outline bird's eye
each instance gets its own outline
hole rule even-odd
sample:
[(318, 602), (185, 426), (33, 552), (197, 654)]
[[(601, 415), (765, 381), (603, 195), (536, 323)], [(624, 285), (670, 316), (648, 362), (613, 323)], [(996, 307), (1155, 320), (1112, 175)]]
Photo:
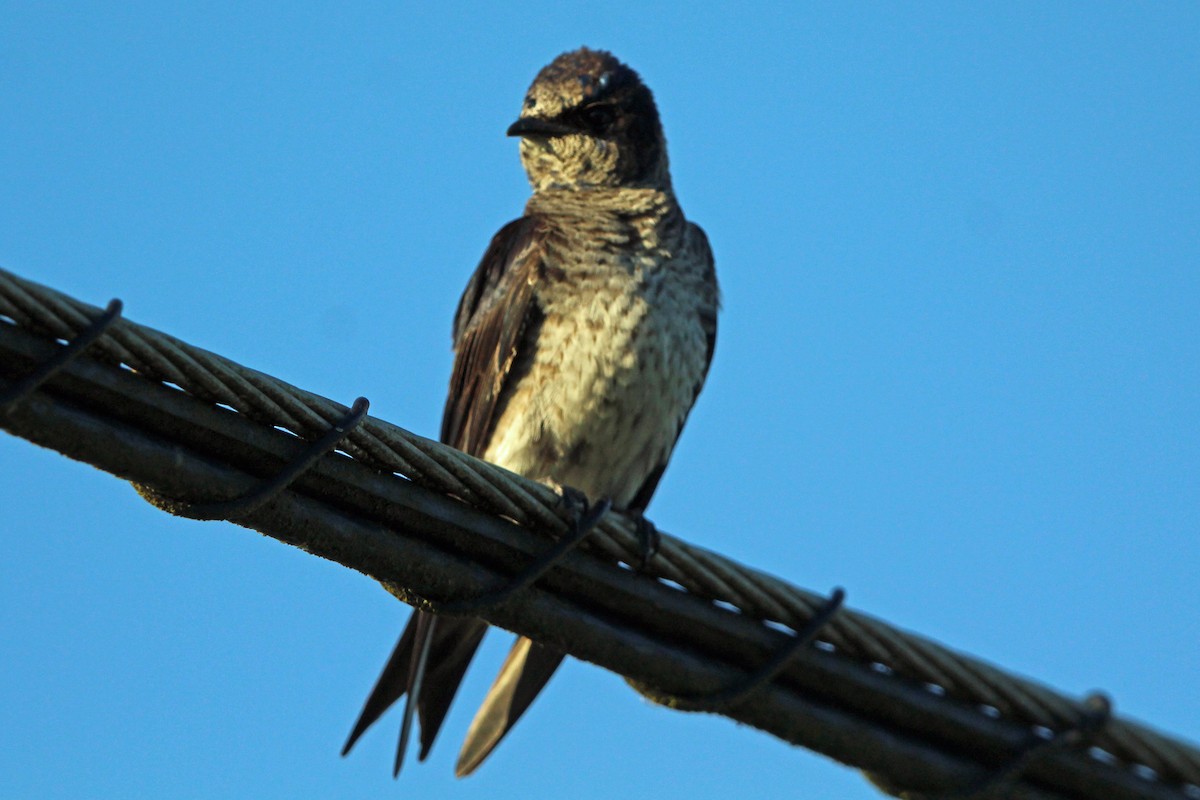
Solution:
[(595, 130), (599, 130), (606, 129), (615, 120), (615, 113), (612, 107), (606, 104), (596, 104), (583, 109), (582, 116), (589, 126)]

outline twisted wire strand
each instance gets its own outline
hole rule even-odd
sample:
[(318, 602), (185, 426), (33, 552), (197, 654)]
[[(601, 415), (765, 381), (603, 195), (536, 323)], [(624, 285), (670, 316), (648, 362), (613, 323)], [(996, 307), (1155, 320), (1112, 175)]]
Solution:
[[(1071, 727), (1085, 709), (1083, 703), (860, 613), (844, 609), (821, 633), (820, 638), (845, 656), (920, 683), (982, 710), (1031, 727), (1042, 726), (1054, 732)], [(280, 427), (306, 439), (317, 439), (346, 413), (346, 407), (146, 327), (121, 318), (91, 347), (89, 357), (120, 365), (150, 379), (167, 383), (208, 402), (224, 405), (263, 424)], [(560, 537), (569, 527), (558, 511), (559, 496), (555, 490), (370, 416), (339, 445), (339, 449), (374, 468), (399, 475), (530, 528)], [(723, 602), (751, 618), (800, 629), (826, 599), (663, 533), (660, 551), (643, 572), (706, 600)], [(1123, 765), (1149, 767), (1165, 782), (1200, 788), (1200, 751), (1125, 719), (1114, 718), (1092, 743)], [(99, 313), (99, 309), (0, 269), (0, 315), (31, 331), (68, 341)], [(610, 513), (584, 546), (602, 557), (631, 564), (638, 563), (639, 541), (632, 521)]]

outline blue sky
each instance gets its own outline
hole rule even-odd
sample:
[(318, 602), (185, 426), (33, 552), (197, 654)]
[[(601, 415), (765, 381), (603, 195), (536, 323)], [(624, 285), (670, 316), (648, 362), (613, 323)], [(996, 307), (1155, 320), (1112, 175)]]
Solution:
[[(518, 10), (468, 5), (211, 3), (167, 11), (164, 4), (0, 4), (0, 266), (98, 304), (119, 295), (130, 318), (342, 402), (366, 394), (377, 417), (435, 436), (450, 365), (449, 321), (462, 286), (493, 232), (519, 213), (528, 192), (513, 140), (503, 137), (535, 72), (557, 53), (585, 44), (610, 49), (641, 72), (660, 102), (680, 201), (712, 239), (725, 299), (714, 369), (649, 515), (664, 529), (815, 590), (845, 585), (851, 605), (1077, 695), (1103, 687), (1122, 711), (1194, 740), (1200, 737), (1200, 591), (1200, 233), (1199, 9), (1193, 4), (1007, 4), (988, 11), (961, 4), (748, 6), (647, 3), (579, 7), (531, 1)], [(118, 480), (8, 436), (0, 437), (5, 554), (0, 566), (0, 792), (5, 797), (256, 797), (403, 796), (446, 797), (776, 796), (785, 791), (814, 800), (877, 797), (857, 773), (721, 718), (678, 714), (647, 705), (615, 676), (575, 661), (562, 672), (490, 762), (466, 782), (451, 777), (456, 747), (510, 639), (493, 632), (430, 760), (390, 782), (395, 714), (344, 760), (336, 754), (408, 612), (366, 578), (226, 523), (192, 523), (155, 512)]]

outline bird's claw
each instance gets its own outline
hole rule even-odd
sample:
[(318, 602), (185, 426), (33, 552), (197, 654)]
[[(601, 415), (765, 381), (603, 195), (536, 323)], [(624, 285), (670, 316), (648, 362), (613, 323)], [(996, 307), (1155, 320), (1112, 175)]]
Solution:
[(612, 501), (608, 498), (601, 498), (593, 503), (589, 502), (585, 494), (579, 490), (568, 486), (560, 486), (560, 503), (572, 528), (574, 534), (581, 535), (594, 528), (612, 507)]
[(634, 514), (640, 561), (636, 569), (643, 572), (648, 566), (651, 560), (659, 551), (661, 544), (661, 535), (654, 524), (641, 513)]

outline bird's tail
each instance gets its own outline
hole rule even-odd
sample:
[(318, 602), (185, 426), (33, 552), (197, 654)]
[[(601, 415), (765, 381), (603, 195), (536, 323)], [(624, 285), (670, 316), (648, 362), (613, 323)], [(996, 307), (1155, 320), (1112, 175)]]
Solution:
[[(346, 755), (365, 731), (387, 711), (401, 696), (408, 695), (408, 702), (414, 705), (420, 725), (420, 742), (419, 759), (423, 760), (428, 754), (466, 671), (487, 629), (487, 624), (481, 619), (452, 617), (436, 618), (426, 612), (416, 611), (410, 619), (367, 700), (341, 753)], [(396, 773), (403, 760), (403, 745), (407, 742), (413, 714), (410, 707), (406, 709), (396, 761)]]
[(456, 767), (456, 776), (463, 777), (473, 772), (492, 751), (517, 721), (548, 681), (565, 656), (562, 652), (534, 642), (526, 637), (519, 637), (515, 643), (468, 730)]

